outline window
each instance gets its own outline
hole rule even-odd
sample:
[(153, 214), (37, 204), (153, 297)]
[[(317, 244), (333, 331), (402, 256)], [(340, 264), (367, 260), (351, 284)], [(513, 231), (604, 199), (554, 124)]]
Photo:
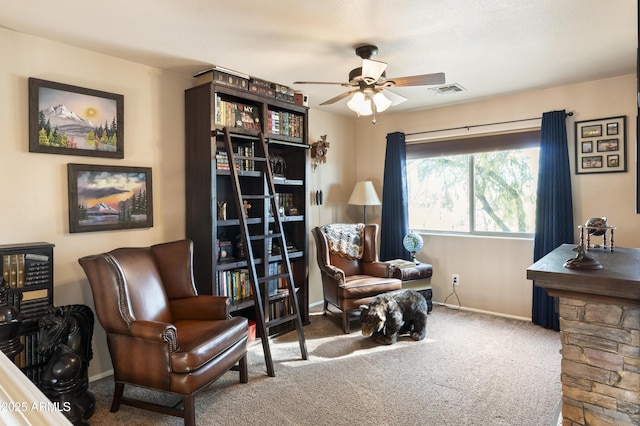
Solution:
[(537, 183), (539, 147), (539, 131), (533, 131), (417, 144), (407, 146), (407, 168), (409, 216), (409, 228), (418, 230), (523, 237), (532, 236), (535, 225), (535, 206)]

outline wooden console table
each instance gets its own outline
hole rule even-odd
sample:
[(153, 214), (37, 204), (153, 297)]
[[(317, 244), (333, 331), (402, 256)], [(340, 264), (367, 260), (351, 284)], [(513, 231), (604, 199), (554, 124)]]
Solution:
[(562, 348), (562, 413), (564, 425), (640, 425), (640, 249), (618, 248), (614, 251), (594, 249), (587, 252), (594, 256), (604, 268), (597, 270), (568, 269), (563, 266), (566, 261), (576, 256), (573, 245), (565, 244), (552, 251), (527, 269), (527, 278), (535, 281), (535, 285), (546, 289), (549, 295), (559, 297), (559, 307)]

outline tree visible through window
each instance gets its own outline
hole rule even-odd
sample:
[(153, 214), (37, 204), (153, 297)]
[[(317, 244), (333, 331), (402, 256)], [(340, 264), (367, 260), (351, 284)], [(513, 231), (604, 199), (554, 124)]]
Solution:
[(517, 235), (525, 235), (534, 233), (535, 219), (535, 204), (537, 181), (539, 147), (458, 155), (439, 156), (409, 159), (407, 163), (407, 169), (409, 204), (409, 224), (412, 229), (472, 233), (507, 233)]

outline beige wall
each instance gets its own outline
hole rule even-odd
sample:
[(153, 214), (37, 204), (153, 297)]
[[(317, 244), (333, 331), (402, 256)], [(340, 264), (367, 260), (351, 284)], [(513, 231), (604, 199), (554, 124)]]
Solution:
[[(184, 237), (184, 89), (191, 86), (191, 78), (53, 42), (0, 29), (0, 55), (4, 64), (0, 69), (0, 127), (4, 134), (0, 147), (0, 171), (3, 177), (2, 202), (0, 213), (0, 244), (47, 241), (55, 244), (55, 305), (82, 303), (93, 307), (91, 292), (76, 258), (122, 246), (141, 246)], [(397, 131), (412, 132), (539, 116), (542, 112), (563, 108), (576, 114), (568, 121), (569, 139), (573, 140), (573, 121), (627, 114), (629, 142), (633, 142), (635, 133), (635, 75), (406, 114), (381, 114), (375, 126), (366, 118), (358, 119), (310, 110), (310, 143), (326, 134), (330, 145), (326, 163), (309, 172), (310, 191), (324, 190), (324, 206), (310, 205), (310, 227), (332, 222), (362, 221), (362, 209), (346, 205), (356, 180), (371, 179), (381, 197), (386, 133)], [(27, 77), (34, 77), (122, 94), (125, 98), (125, 160), (32, 153), (28, 153)], [(525, 270), (532, 260), (532, 241), (425, 235), (425, 249), (417, 258), (434, 264), (435, 274), (432, 281), (436, 300), (443, 300), (450, 291), (450, 275), (457, 272), (461, 278), (459, 293), (463, 306), (522, 317), (530, 317), (530, 282), (525, 279)], [(153, 168), (154, 227), (150, 229), (69, 234), (66, 163), (144, 166)], [(576, 225), (591, 216), (608, 215), (611, 224), (618, 226), (617, 243), (622, 246), (640, 247), (639, 216), (634, 214), (635, 144), (629, 143), (629, 173), (573, 177)], [(97, 324), (93, 342), (94, 358), (90, 367), (90, 375), (94, 378), (111, 370), (103, 329)], [(310, 303), (321, 302), (322, 292), (313, 239), (310, 235)], [(380, 223), (380, 207), (368, 208), (369, 221)]]
[[(330, 144), (327, 154), (327, 162), (311, 168), (309, 175), (309, 187), (312, 199), (309, 218), (310, 230), (314, 227), (329, 223), (351, 222), (355, 220), (347, 216), (348, 210), (345, 206), (355, 183), (356, 164), (355, 123), (352, 118), (340, 116), (313, 109), (309, 113), (309, 123), (310, 143), (320, 140), (321, 135), (326, 135)], [(310, 251), (309, 256), (309, 300), (312, 304), (323, 300), (321, 280), (316, 258), (315, 240), (310, 233), (309, 238)], [(319, 190), (323, 190), (323, 202), (321, 206), (315, 204), (313, 194)]]
[[(635, 215), (636, 131), (636, 75), (625, 76), (489, 99), (481, 101), (403, 114), (380, 114), (375, 125), (367, 118), (357, 119), (357, 146), (358, 160), (357, 179), (372, 178), (380, 192), (383, 172), (386, 133), (397, 131), (409, 133), (536, 117), (547, 111), (564, 109), (575, 113), (567, 121), (570, 160), (573, 174), (574, 121), (627, 115), (628, 172), (572, 176), (574, 220), (576, 226), (595, 216), (607, 216), (610, 224), (617, 227), (615, 244), (626, 247), (640, 247), (640, 215)], [(533, 258), (533, 242), (528, 240), (436, 235), (424, 235), (425, 245), (417, 259), (434, 264), (434, 300), (441, 301), (451, 293), (451, 274), (460, 274), (460, 285), (457, 292), (464, 307), (526, 318), (531, 318), (531, 282), (526, 279), (526, 268), (531, 265)], [(439, 133), (438, 136), (479, 133), (540, 125), (540, 120), (529, 122)], [(453, 297), (446, 302), (458, 303)], [(420, 136), (407, 136), (408, 141)]]
[[(6, 30), (0, 28), (0, 55), (2, 62), (0, 69), (0, 126), (3, 136), (0, 145), (0, 172), (2, 179), (0, 214), (0, 244), (46, 241), (54, 244), (54, 304), (61, 305), (80, 303), (94, 307), (91, 293), (83, 272), (77, 262), (78, 257), (128, 245), (147, 245), (184, 237), (184, 113), (183, 90), (191, 85), (190, 79), (152, 68)], [(124, 123), (125, 158), (121, 160), (28, 152), (28, 76), (105, 91), (124, 95)], [(148, 229), (70, 234), (68, 224), (67, 163), (152, 167), (154, 210), (154, 227)], [(111, 369), (104, 332), (100, 326), (96, 326), (93, 343), (94, 357), (90, 365), (90, 377)]]

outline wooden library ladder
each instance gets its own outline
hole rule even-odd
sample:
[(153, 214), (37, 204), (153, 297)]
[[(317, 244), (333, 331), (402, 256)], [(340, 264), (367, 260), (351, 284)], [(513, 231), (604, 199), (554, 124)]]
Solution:
[[(239, 218), (242, 242), (252, 290), (252, 295), (256, 311), (256, 325), (261, 338), (268, 375), (274, 378), (275, 374), (269, 342), (269, 329), (285, 323), (294, 322), (297, 333), (302, 359), (308, 359), (306, 344), (296, 291), (284, 233), (279, 211), (269, 156), (268, 145), (262, 133), (256, 136), (233, 132), (226, 127), (223, 131), (234, 197)], [(267, 284), (275, 280), (286, 284), (285, 314), (273, 319), (269, 314), (270, 295)], [(252, 164), (251, 169), (263, 178), (260, 186), (253, 184), (243, 188), (239, 178), (239, 169), (236, 164)], [(249, 225), (247, 204), (252, 202), (261, 208), (261, 223)], [(278, 263), (282, 264), (281, 273), (270, 274), (269, 263)], [(280, 259), (273, 261), (270, 248), (279, 247)], [(256, 268), (256, 252), (260, 256), (262, 268)], [(236, 147), (250, 145), (250, 150), (239, 151)], [(273, 230), (268, 229), (273, 222)]]

